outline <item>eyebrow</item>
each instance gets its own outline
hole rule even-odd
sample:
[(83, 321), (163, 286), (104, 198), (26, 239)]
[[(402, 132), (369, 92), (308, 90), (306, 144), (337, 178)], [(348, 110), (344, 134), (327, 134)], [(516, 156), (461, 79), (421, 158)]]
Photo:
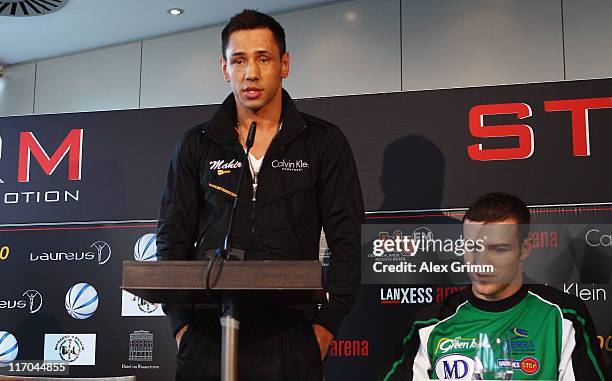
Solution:
[(486, 244), (486, 247), (491, 248), (501, 248), (512, 247), (512, 244), (506, 243), (489, 243), (491, 244)]
[[(272, 55), (272, 52), (268, 51), (264, 49), (260, 49), (260, 50), (255, 51), (255, 54), (267, 54)], [(247, 55), (247, 53), (242, 51), (237, 51), (239, 52), (236, 52), (231, 55), (232, 57), (239, 56), (243, 56)]]

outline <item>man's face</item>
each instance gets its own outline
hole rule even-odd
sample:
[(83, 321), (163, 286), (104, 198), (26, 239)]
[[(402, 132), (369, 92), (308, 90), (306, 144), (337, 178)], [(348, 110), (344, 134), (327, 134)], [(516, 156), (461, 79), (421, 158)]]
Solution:
[(279, 95), (282, 87), (282, 79), (287, 77), (289, 72), (289, 56), (287, 52), (281, 57), (279, 48), (271, 30), (266, 28), (243, 30), (234, 32), (230, 35), (225, 55), (221, 60), (222, 69), (225, 80), (231, 85), (238, 107), (243, 107), (253, 112), (257, 112)]
[(472, 290), (476, 296), (486, 300), (500, 300), (511, 296), (516, 290), (516, 285), (522, 282), (522, 262), (531, 254), (531, 246), (529, 240), (520, 241), (518, 231), (519, 226), (514, 219), (492, 223), (477, 222), (466, 219), (463, 226), (465, 239), (483, 239), (485, 248), (483, 252), (466, 252), (464, 259), (466, 263), (481, 265), (493, 265), (494, 272), (488, 273), (469, 273), (472, 283)]

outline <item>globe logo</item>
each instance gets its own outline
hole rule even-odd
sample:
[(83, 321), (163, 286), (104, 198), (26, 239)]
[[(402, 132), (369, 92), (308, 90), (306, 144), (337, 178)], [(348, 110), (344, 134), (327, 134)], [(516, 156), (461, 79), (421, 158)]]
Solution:
[(8, 366), (8, 364), (16, 359), (18, 352), (18, 346), (16, 338), (10, 333), (5, 331), (0, 331), (0, 367), (4, 367)]
[(79, 283), (72, 286), (68, 291), (65, 298), (65, 307), (69, 315), (74, 318), (79, 320), (86, 319), (93, 315), (97, 308), (98, 304), (98, 293), (92, 286), (86, 283)]
[(149, 233), (144, 235), (138, 239), (134, 247), (134, 258), (138, 261), (157, 261), (156, 234)]

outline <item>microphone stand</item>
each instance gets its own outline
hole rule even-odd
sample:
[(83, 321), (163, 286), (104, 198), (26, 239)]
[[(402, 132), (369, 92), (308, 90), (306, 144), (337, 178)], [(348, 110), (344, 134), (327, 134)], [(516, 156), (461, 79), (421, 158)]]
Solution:
[[(220, 315), (220, 320), (222, 331), (221, 379), (225, 381), (238, 381), (238, 351), (239, 313), (238, 302), (234, 296), (225, 291), (222, 295), (222, 299)], [(227, 233), (225, 237), (223, 247), (216, 250), (215, 254), (209, 257), (209, 261), (207, 269), (206, 282), (207, 293), (212, 300), (212, 295), (210, 285), (210, 277), (212, 268), (215, 261), (219, 257), (222, 261), (217, 278), (221, 271), (223, 262), (227, 260), (240, 259), (240, 255), (232, 255), (232, 248), (231, 235), (233, 224), (233, 220), (236, 210), (242, 181), (245, 169), (248, 165), (248, 157), (250, 150), (253, 146), (256, 132), (256, 122), (252, 122), (250, 126), (247, 138), (245, 143), (246, 149), (245, 156), (239, 177), (237, 190), (230, 216), (228, 224)]]

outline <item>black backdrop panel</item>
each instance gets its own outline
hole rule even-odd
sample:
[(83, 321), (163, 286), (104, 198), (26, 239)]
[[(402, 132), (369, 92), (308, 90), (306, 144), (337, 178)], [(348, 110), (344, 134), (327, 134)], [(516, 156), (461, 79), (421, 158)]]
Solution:
[[(209, 118), (218, 106), (202, 106), (0, 118), (0, 280), (0, 331), (9, 331), (19, 343), (18, 360), (42, 359), (45, 345), (53, 346), (61, 340), (51, 334), (70, 336), (96, 334), (95, 366), (73, 366), (72, 376), (96, 376), (134, 374), (145, 380), (169, 380), (173, 374), (175, 346), (165, 316), (152, 316), (153, 307), (140, 303), (141, 316), (122, 316), (121, 260), (133, 258), (134, 245), (143, 234), (154, 233), (160, 193), (173, 149), (183, 132)], [(573, 156), (571, 112), (545, 112), (545, 102), (551, 100), (612, 97), (612, 79), (379, 94), (299, 100), (298, 108), (338, 124), (348, 138), (356, 158), (370, 223), (414, 221), (415, 215), (433, 217), (433, 222), (446, 222), (462, 214), (448, 209), (465, 207), (478, 195), (492, 190), (519, 194), (529, 205), (548, 205), (532, 209), (536, 223), (609, 223), (612, 197), (612, 178), (605, 173), (612, 158), (612, 107), (589, 110), (590, 156)], [(382, 305), (379, 292), (388, 285), (363, 286), (353, 312), (347, 317), (326, 364), (326, 380), (373, 380), (391, 359), (391, 353), (416, 310), (436, 301), (453, 289), (440, 286), (412, 285), (428, 289), (431, 299), (414, 304)], [(481, 143), (486, 149), (518, 147), (518, 137), (478, 138), (470, 133), (469, 114), (473, 106), (504, 103), (527, 104), (532, 115), (519, 120), (514, 114), (483, 116), (484, 125), (528, 124), (533, 132), (533, 154), (523, 160), (477, 161), (469, 158), (467, 146)], [(597, 259), (583, 257), (579, 270), (556, 271), (557, 287), (570, 280), (585, 288), (610, 290), (610, 277), (588, 277), (593, 273), (610, 275), (612, 248), (601, 247)], [(69, 315), (64, 304), (69, 287), (84, 282), (97, 289), (98, 305), (91, 317), (78, 320)], [(611, 348), (610, 304), (606, 297), (587, 301), (609, 357)], [(79, 136), (83, 130), (80, 156), (76, 150), (78, 140), (70, 140), (70, 149), (59, 150), (67, 136)], [(129, 351), (141, 344), (148, 345), (144, 359)], [(41, 260), (44, 254), (73, 253), (58, 260)], [(18, 181), (27, 168), (27, 149), (30, 148), (29, 181)], [(69, 172), (74, 177), (81, 156), (80, 178), (69, 180)], [(106, 243), (99, 255), (95, 242)], [(90, 357), (91, 345), (82, 354)], [(74, 259), (89, 253), (86, 259)]]

